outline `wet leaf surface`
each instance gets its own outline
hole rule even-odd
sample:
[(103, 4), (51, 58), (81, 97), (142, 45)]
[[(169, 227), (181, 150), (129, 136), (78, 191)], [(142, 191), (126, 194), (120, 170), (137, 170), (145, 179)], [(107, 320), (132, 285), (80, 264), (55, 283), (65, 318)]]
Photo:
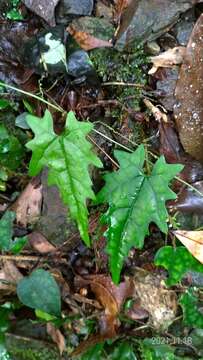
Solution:
[[(21, 51), (25, 42), (35, 33), (36, 29), (34, 22), (6, 22), (1, 19), (0, 28), (0, 65), (1, 63), (0, 72), (0, 80), (8, 83), (15, 82), (13, 83), (21, 84), (25, 83), (31, 76), (33, 74), (33, 70), (30, 68), (26, 68), (21, 61)], [(19, 42), (22, 45), (19, 49)]]
[(50, 273), (42, 269), (38, 269), (33, 271), (29, 277), (23, 279), (18, 282), (17, 289), (17, 294), (21, 302), (25, 305), (32, 308), (41, 310), (55, 316), (60, 316), (61, 309), (61, 305), (60, 292), (58, 286), (53, 277)]
[[(200, 26), (203, 1), (189, 0), (97, 0), (9, 1), (1, 0), (0, 6), (0, 80), (16, 86), (19, 90), (0, 85), (0, 229), (3, 222), (0, 241), (3, 247), (0, 256), (0, 320), (0, 343), (2, 339), (3, 309), (9, 313), (4, 339), (12, 359), (44, 359), (59, 360), (59, 351), (64, 360), (72, 354), (82, 359), (130, 358), (157, 359), (194, 358), (203, 354), (196, 342), (180, 342), (195, 331), (195, 321), (201, 317), (201, 288), (203, 280), (202, 259), (202, 244), (203, 202), (202, 198), (203, 165), (186, 151), (180, 142), (181, 132), (173, 117), (176, 87), (187, 105), (201, 106), (201, 95), (187, 90), (181, 74), (189, 55), (197, 69), (189, 69), (196, 78), (192, 86), (200, 83), (201, 75), (199, 38), (195, 47), (192, 41), (201, 35)], [(75, 193), (80, 197), (87, 193), (92, 180), (94, 193), (99, 192), (103, 185), (102, 175), (108, 180), (104, 191), (107, 203), (102, 205), (86, 199), (86, 236), (91, 240), (92, 248), (86, 248), (75, 223), (60, 197), (58, 188), (62, 189), (65, 200), (70, 199), (72, 215), (78, 206), (77, 199), (74, 205), (72, 188), (67, 186), (67, 179), (75, 183)], [(84, 170), (85, 159), (81, 154), (81, 139), (87, 142), (103, 163), (104, 169), (95, 169), (91, 166)], [(117, 281), (121, 268), (120, 263), (125, 259), (119, 286), (113, 283), (108, 268), (109, 257), (106, 249), (114, 245), (114, 260), (111, 264), (112, 279)], [(131, 226), (128, 235), (122, 224), (122, 215), (130, 207), (128, 213)], [(131, 158), (141, 143), (143, 154), (136, 167)], [(75, 124), (86, 131), (82, 134), (71, 127), (70, 110), (75, 112)], [(183, 170), (175, 177), (172, 164), (182, 164)], [(142, 181), (138, 193), (134, 187), (137, 171)], [(33, 158), (24, 145), (30, 140), (34, 150)], [(48, 185), (48, 170), (46, 166), (51, 166), (53, 186)], [(60, 150), (67, 136), (71, 138), (62, 156)], [(30, 181), (28, 173), (29, 163), (33, 174), (43, 170)], [(111, 218), (104, 225), (99, 221), (104, 213)], [(10, 211), (16, 211), (16, 217), (4, 222)], [(50, 131), (54, 135), (43, 149), (45, 139)], [(189, 296), (189, 286), (195, 286), (200, 289)], [(126, 241), (125, 252), (120, 246), (122, 235)], [(120, 165), (114, 155), (122, 153), (123, 158)], [(122, 173), (122, 181), (117, 190), (117, 176)], [(167, 190), (167, 198), (177, 195), (177, 200), (164, 201)], [(115, 235), (110, 245), (105, 234)], [(133, 207), (135, 191), (140, 201)], [(173, 173), (166, 178), (164, 171), (165, 167)], [(52, 123), (43, 120), (47, 115), (48, 109)], [(63, 160), (71, 172), (64, 172)], [(177, 312), (178, 297), (183, 303)], [(86, 184), (85, 180), (86, 169), (90, 174)], [(150, 60), (154, 67), (149, 76)], [(199, 129), (195, 135), (199, 141), (200, 137)], [(154, 175), (155, 168), (159, 165), (159, 172)], [(182, 314), (189, 321), (184, 324)], [(186, 246), (180, 246), (179, 237)], [(83, 220), (80, 212), (77, 221)], [(35, 347), (42, 352), (36, 355)], [(83, 149), (87, 158), (88, 149)], [(84, 137), (90, 127), (92, 131)], [(161, 340), (164, 344), (154, 345)], [(76, 157), (76, 147), (80, 155)], [(151, 192), (146, 191), (146, 183)]]

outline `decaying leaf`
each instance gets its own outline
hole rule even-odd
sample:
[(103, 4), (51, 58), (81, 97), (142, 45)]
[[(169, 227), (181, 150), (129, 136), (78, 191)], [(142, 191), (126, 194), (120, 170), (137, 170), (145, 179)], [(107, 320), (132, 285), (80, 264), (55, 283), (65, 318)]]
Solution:
[(29, 242), (33, 249), (37, 251), (42, 254), (50, 253), (56, 251), (55, 245), (54, 247), (40, 232), (35, 231), (28, 235)]
[(63, 335), (60, 330), (55, 327), (52, 323), (48, 323), (47, 326), (47, 332), (50, 336), (52, 339), (54, 343), (56, 343), (60, 353), (60, 355), (62, 355), (64, 351), (66, 346), (65, 339)]
[(113, 283), (110, 277), (103, 275), (90, 275), (83, 278), (79, 277), (75, 279), (75, 284), (80, 287), (87, 285), (90, 285), (91, 290), (95, 293), (96, 298), (102, 305), (104, 309), (104, 313), (100, 320), (100, 330), (102, 335), (110, 338), (116, 336), (116, 330), (118, 326), (117, 316), (126, 298), (130, 297), (131, 291), (131, 283), (129, 279), (121, 283), (117, 286)]
[(177, 309), (177, 299), (175, 291), (167, 289), (163, 284), (163, 278), (156, 274), (150, 273), (142, 269), (136, 269), (133, 281), (134, 290), (133, 294), (133, 298), (140, 300), (140, 307), (147, 311), (149, 314), (149, 323), (158, 331), (162, 330), (167, 329), (170, 323), (174, 320)]
[(175, 235), (188, 250), (199, 262), (203, 263), (203, 231), (192, 231), (176, 230), (178, 231), (174, 231), (174, 233)]
[(15, 293), (16, 291), (16, 285), (23, 277), (23, 276), (15, 265), (13, 261), (9, 260), (7, 260), (2, 262), (2, 266), (0, 270), (0, 288), (1, 294), (8, 294)]
[(174, 108), (175, 117), (179, 133), (180, 139), (185, 151), (201, 162), (203, 161), (203, 103), (202, 99), (203, 85), (203, 13), (197, 21), (192, 32), (186, 51), (183, 63), (181, 67), (179, 78), (175, 92), (177, 102)]
[(159, 67), (171, 67), (174, 65), (178, 65), (182, 63), (184, 58), (185, 52), (186, 51), (185, 47), (183, 47), (179, 46), (172, 49), (170, 49), (164, 52), (157, 56), (150, 57), (150, 61), (153, 63), (153, 67), (149, 70), (148, 74), (152, 74), (151, 75), (155, 73)]
[(73, 25), (69, 25), (66, 30), (69, 32), (80, 46), (83, 49), (87, 51), (90, 50), (97, 48), (108, 47), (112, 47), (112, 44), (109, 42), (108, 41), (99, 39), (83, 31), (76, 30), (76, 29)]
[[(199, 194), (203, 194), (203, 181), (197, 181), (192, 184), (192, 186), (199, 192), (196, 192), (189, 187), (185, 187), (185, 186), (181, 189), (178, 195), (178, 199), (170, 204), (170, 209), (173, 211), (179, 211), (183, 213), (200, 215), (201, 216), (203, 212), (203, 196)], [(187, 170), (189, 170), (188, 167)]]
[(42, 187), (40, 183), (38, 178), (34, 178), (26, 187), (14, 204), (11, 206), (11, 210), (16, 212), (16, 219), (17, 223), (25, 227), (29, 224), (32, 224), (36, 222), (39, 217), (41, 212), (42, 196)]

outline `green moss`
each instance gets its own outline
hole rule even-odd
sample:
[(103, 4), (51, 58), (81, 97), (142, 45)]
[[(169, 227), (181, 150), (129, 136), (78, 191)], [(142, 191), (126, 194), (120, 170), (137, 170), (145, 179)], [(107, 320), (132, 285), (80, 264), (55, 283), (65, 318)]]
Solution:
[(29, 348), (25, 349), (19, 348), (13, 348), (15, 349), (11, 349), (9, 352), (12, 358), (16, 360), (56, 360), (60, 359), (59, 355), (54, 350), (50, 349), (45, 349), (47, 348), (41, 349), (37, 349)]
[[(98, 74), (101, 78), (103, 82), (109, 82), (134, 83), (144, 85), (147, 81), (145, 65), (148, 63), (148, 59), (141, 46), (137, 46), (133, 53), (128, 53), (120, 52), (114, 49), (110, 48), (106, 48), (93, 50), (90, 54), (90, 58)], [(110, 88), (108, 88), (111, 96), (120, 102), (124, 105), (132, 108), (135, 110), (139, 110), (140, 99), (143, 91), (139, 88), (127, 86), (113, 86)], [(117, 117), (118, 113), (115, 113), (116, 118)]]
[(11, 0), (10, 3), (10, 8), (8, 12), (6, 14), (6, 18), (12, 20), (22, 20), (23, 18), (21, 14), (18, 9), (19, 6), (21, 1), (19, 0)]

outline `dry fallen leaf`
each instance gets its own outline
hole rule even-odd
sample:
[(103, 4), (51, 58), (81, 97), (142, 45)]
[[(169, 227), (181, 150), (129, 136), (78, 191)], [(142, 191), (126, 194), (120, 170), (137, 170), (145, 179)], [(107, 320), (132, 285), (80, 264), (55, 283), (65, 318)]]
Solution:
[(91, 50), (96, 48), (107, 47), (112, 47), (112, 45), (110, 42), (103, 40), (97, 38), (93, 36), (86, 32), (77, 30), (73, 25), (69, 25), (66, 29), (73, 37), (75, 40), (80, 46), (80, 47), (86, 51)]
[(190, 231), (178, 230), (173, 232), (178, 239), (188, 250), (196, 259), (202, 263), (203, 263), (203, 231)]
[(113, 337), (116, 336), (116, 332), (118, 325), (117, 316), (126, 298), (130, 297), (131, 291), (131, 283), (128, 279), (117, 286), (113, 283), (110, 277), (103, 275), (90, 275), (82, 278), (78, 276), (75, 280), (76, 287), (82, 288), (86, 285), (90, 285), (92, 292), (94, 292), (97, 300), (100, 302), (104, 309), (104, 314), (100, 318), (100, 330), (103, 336)]
[(63, 335), (60, 330), (55, 327), (52, 323), (48, 323), (47, 326), (47, 332), (50, 336), (52, 338), (53, 342), (57, 344), (60, 354), (61, 355), (62, 355), (64, 351), (66, 346), (65, 339)]
[(133, 285), (132, 287), (134, 290), (132, 297), (139, 303), (141, 309), (146, 311), (149, 315), (149, 324), (158, 331), (167, 330), (168, 326), (172, 323), (175, 318), (177, 309), (177, 297), (175, 291), (167, 289), (163, 283), (163, 278), (155, 273), (149, 272), (142, 269), (136, 268), (135, 274), (133, 278)]
[(110, 277), (105, 275), (90, 275), (82, 277), (79, 276), (75, 277), (75, 288), (81, 288), (90, 285), (91, 290), (95, 295), (97, 300), (104, 307), (104, 312), (100, 316), (99, 322), (100, 330), (100, 334), (96, 334), (90, 337), (86, 340), (79, 344), (79, 345), (73, 353), (72, 356), (77, 356), (86, 351), (91, 347), (96, 344), (100, 343), (108, 339), (113, 338), (117, 335), (117, 329), (119, 325), (117, 318), (117, 316), (121, 309), (122, 305), (127, 298), (131, 297), (132, 291), (132, 283), (130, 279), (126, 279), (125, 281), (121, 283), (117, 286), (113, 283)]
[(168, 120), (167, 115), (163, 112), (156, 106), (155, 106), (147, 99), (143, 99), (143, 101), (145, 105), (152, 113), (155, 118), (158, 122), (161, 122), (161, 120), (166, 123), (168, 122)]
[(42, 185), (39, 183), (38, 178), (33, 178), (31, 182), (29, 183), (16, 201), (11, 207), (10, 210), (15, 211), (16, 213), (16, 218), (17, 224), (19, 224), (22, 226), (27, 227), (28, 224), (32, 224), (36, 222), (39, 217), (41, 212), (42, 196)]
[(15, 293), (16, 291), (16, 285), (20, 279), (21, 280), (23, 277), (23, 276), (20, 272), (16, 266), (13, 261), (11, 261), (6, 260), (2, 261), (3, 264), (1, 269), (0, 270), (0, 291), (5, 293), (6, 294)]
[(184, 47), (178, 46), (180, 47), (175, 47), (164, 52), (157, 56), (154, 56), (150, 57), (150, 61), (153, 63), (153, 67), (149, 70), (148, 74), (154, 74), (160, 66), (161, 67), (171, 67), (174, 65), (178, 65), (182, 63), (186, 50), (186, 48)]
[(29, 242), (33, 249), (37, 251), (42, 254), (50, 253), (56, 251), (56, 248), (49, 242), (48, 241), (40, 232), (35, 231), (28, 235)]

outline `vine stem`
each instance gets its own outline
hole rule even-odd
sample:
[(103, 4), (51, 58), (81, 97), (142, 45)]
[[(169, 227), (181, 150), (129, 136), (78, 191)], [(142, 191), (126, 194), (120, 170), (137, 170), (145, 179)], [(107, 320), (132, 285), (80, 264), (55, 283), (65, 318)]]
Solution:
[(6, 84), (2, 82), (0, 82), (0, 86), (8, 88), (23, 94), (29, 96), (38, 100), (53, 108), (54, 109), (63, 113), (65, 112), (60, 106), (56, 105), (53, 104), (39, 96), (23, 90), (18, 88), (11, 85)]

